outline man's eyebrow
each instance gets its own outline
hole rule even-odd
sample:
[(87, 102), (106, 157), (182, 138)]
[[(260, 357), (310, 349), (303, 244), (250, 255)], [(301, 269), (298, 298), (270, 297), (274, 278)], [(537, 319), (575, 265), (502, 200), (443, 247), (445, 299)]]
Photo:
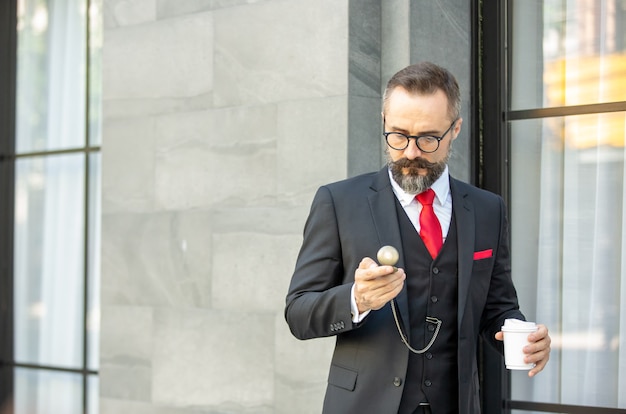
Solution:
[(438, 136), (443, 132), (438, 130), (424, 131), (419, 132), (417, 135), (410, 135), (409, 131), (405, 129), (401, 128), (391, 125), (389, 125), (390, 130), (394, 132), (399, 132), (405, 134), (403, 135), (412, 136), (416, 136), (429, 135)]
[(401, 128), (391, 125), (388, 124), (389, 129), (394, 130), (392, 131), (404, 133), (407, 136), (409, 131), (402, 128)]

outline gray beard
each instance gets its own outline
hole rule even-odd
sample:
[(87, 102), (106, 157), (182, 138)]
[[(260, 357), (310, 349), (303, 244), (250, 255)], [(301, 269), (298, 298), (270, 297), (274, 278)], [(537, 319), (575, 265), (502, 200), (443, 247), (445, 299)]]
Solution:
[[(450, 150), (446, 157), (440, 161), (435, 163), (431, 163), (421, 158), (410, 160), (402, 158), (394, 162), (387, 152), (387, 163), (390, 169), (393, 178), (404, 191), (409, 194), (418, 194), (429, 189), (445, 170), (448, 161), (450, 156)], [(427, 170), (427, 174), (423, 176), (418, 173), (418, 168)], [(403, 174), (402, 169), (409, 169), (408, 174)]]

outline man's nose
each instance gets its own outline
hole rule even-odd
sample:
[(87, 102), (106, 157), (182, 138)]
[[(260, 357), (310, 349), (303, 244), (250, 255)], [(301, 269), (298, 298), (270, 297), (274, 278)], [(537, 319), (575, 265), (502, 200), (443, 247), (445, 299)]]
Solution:
[(422, 155), (421, 151), (417, 145), (417, 140), (411, 138), (407, 147), (404, 151), (404, 154), (407, 159), (412, 160), (417, 158)]

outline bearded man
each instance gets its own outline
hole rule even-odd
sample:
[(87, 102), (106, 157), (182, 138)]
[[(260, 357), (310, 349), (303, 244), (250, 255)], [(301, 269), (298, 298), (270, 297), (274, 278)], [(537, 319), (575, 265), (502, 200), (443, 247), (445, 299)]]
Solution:
[[(457, 81), (448, 70), (427, 61), (406, 67), (394, 75), (387, 84), (383, 99), (382, 122), (387, 148), (387, 165), (382, 170), (323, 186), (316, 192), (304, 231), (304, 238), (286, 299), (285, 318), (294, 336), (300, 339), (336, 336), (336, 344), (329, 373), (323, 412), (329, 414), (347, 414), (480, 413), (477, 346), (480, 335), (502, 353), (501, 327), (507, 318), (524, 320), (511, 278), (506, 207), (501, 197), (450, 177), (447, 166), (452, 143), (461, 130), (460, 95)], [(550, 338), (544, 324), (528, 337), (530, 344), (525, 349), (525, 361), (536, 365), (527, 374), (531, 377), (542, 371), (549, 358)], [(397, 266), (378, 264), (375, 259), (380, 246), (393, 245), (400, 252)]]

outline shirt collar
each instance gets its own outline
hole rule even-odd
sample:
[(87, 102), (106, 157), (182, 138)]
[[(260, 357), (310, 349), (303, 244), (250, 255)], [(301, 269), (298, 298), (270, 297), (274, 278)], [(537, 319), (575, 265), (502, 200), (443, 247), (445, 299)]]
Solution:
[[(435, 181), (431, 187), (435, 193), (440, 205), (443, 205), (447, 199), (450, 189), (448, 165), (447, 165), (439, 178)], [(416, 194), (410, 194), (404, 191), (393, 178), (393, 177), (389, 168), (388, 172), (393, 191), (402, 206), (405, 207), (414, 202)]]

